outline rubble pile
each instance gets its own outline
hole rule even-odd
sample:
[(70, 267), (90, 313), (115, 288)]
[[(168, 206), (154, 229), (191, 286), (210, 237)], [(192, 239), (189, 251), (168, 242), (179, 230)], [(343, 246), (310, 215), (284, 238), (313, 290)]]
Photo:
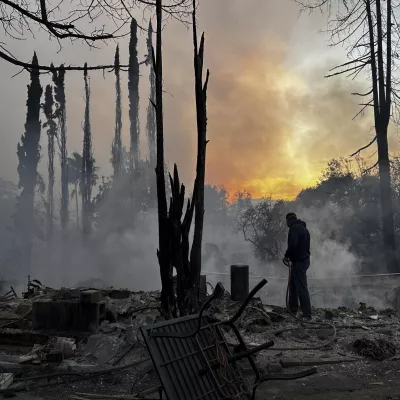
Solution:
[[(76, 400), (90, 398), (102, 398), (89, 394), (105, 392), (115, 395), (127, 394), (132, 398), (139, 397), (138, 393), (155, 393), (160, 384), (140, 333), (140, 327), (162, 321), (163, 316), (159, 309), (160, 292), (131, 292), (127, 290), (80, 288), (55, 290), (37, 285), (22, 298), (6, 295), (0, 303), (0, 369), (0, 393), (30, 390), (40, 392), (44, 397), (52, 390), (63, 388)], [(268, 374), (281, 373), (283, 369), (318, 365), (347, 363), (357, 368), (356, 362), (388, 360), (395, 356), (400, 345), (400, 318), (398, 313), (392, 310), (377, 310), (362, 303), (357, 310), (341, 307), (334, 309), (313, 309), (313, 323), (302, 323), (295, 319), (281, 307), (264, 305), (259, 298), (253, 298), (236, 323), (239, 331), (250, 348), (274, 340), (274, 345), (254, 355), (257, 365)], [(41, 329), (34, 329), (34, 316), (32, 312), (35, 302), (40, 301), (94, 304), (104, 304), (105, 314), (98, 314), (99, 321), (95, 331), (87, 330), (78, 331), (73, 329), (60, 331)], [(237, 311), (241, 303), (231, 301), (229, 294), (225, 293), (222, 299), (214, 301), (207, 312), (217, 321), (226, 320)], [(224, 327), (224, 334), (233, 354), (241, 351), (232, 333)], [(44, 387), (49, 387), (43, 395)]]
[(362, 339), (357, 339), (354, 343), (354, 348), (356, 353), (362, 356), (370, 358), (374, 360), (382, 361), (386, 359), (390, 358), (396, 355), (396, 347), (391, 343), (383, 339), (378, 339), (374, 341), (364, 338), (360, 338)]

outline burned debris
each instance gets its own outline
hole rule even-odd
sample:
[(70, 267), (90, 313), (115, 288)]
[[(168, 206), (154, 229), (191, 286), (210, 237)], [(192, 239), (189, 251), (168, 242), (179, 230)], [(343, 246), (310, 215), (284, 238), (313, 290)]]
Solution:
[[(307, 376), (316, 373), (316, 369), (312, 368), (293, 375), (276, 375), (261, 374), (255, 363), (253, 355), (274, 345), (272, 340), (249, 349), (235, 323), (240, 318), (247, 305), (254, 296), (268, 281), (262, 280), (252, 291), (234, 314), (228, 320), (216, 322), (203, 313), (207, 306), (214, 300), (222, 297), (224, 290), (222, 285), (218, 284), (213, 293), (203, 305), (198, 315), (180, 318), (165, 322), (141, 328), (142, 333), (163, 387), (168, 399), (187, 399), (195, 393), (197, 399), (223, 399), (227, 398), (248, 399), (254, 399), (258, 386), (263, 382), (270, 379), (293, 379)], [(223, 333), (222, 326), (230, 328), (242, 351), (233, 354)], [(248, 362), (254, 373), (254, 382), (248, 386), (243, 377), (238, 362), (244, 360)]]
[(362, 338), (356, 340), (353, 345), (355, 350), (356, 354), (376, 360), (381, 361), (387, 359), (396, 355), (396, 347), (390, 342), (384, 339), (370, 340), (366, 338)]
[[(3, 374), (0, 378), (0, 393), (9, 395), (21, 391), (33, 391), (43, 397), (63, 391), (73, 400), (86, 400), (108, 398), (156, 398), (162, 391), (169, 400), (187, 399), (189, 393), (196, 393), (196, 398), (207, 399), (231, 398), (240, 399), (253, 399), (257, 390), (263, 393), (273, 381), (300, 379), (312, 383), (316, 372), (333, 365), (348, 369), (350, 373), (368, 360), (395, 360), (399, 340), (397, 332), (400, 322), (398, 314), (392, 310), (378, 311), (366, 305), (355, 310), (342, 307), (338, 309), (313, 309), (315, 318), (312, 324), (297, 321), (281, 307), (264, 305), (260, 298), (255, 297), (258, 290), (267, 283), (263, 280), (249, 294), (244, 302), (234, 301), (222, 285), (217, 284), (212, 294), (205, 294), (199, 314), (166, 320), (160, 306), (160, 292), (131, 292), (127, 290), (82, 288), (56, 290), (40, 285), (22, 298), (13, 297), (0, 302), (0, 367)], [(336, 335), (330, 326), (335, 326)]]

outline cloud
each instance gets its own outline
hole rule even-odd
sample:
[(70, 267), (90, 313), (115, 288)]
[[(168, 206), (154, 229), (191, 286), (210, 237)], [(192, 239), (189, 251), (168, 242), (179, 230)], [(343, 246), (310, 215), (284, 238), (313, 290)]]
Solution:
[[(328, 59), (323, 49), (320, 61), (314, 53), (314, 63), (310, 55), (316, 49), (310, 49), (308, 41), (302, 42), (296, 37), (297, 49), (293, 48), (293, 37), (296, 33), (297, 14), (293, 5), (286, 2), (246, 2), (246, 6), (239, 0), (234, 1), (202, 2), (200, 16), (201, 28), (206, 31), (205, 67), (210, 68), (211, 74), (208, 95), (208, 137), (210, 141), (207, 150), (207, 180), (214, 184), (223, 184), (231, 191), (247, 188), (256, 196), (263, 195), (288, 198), (293, 197), (304, 187), (313, 184), (330, 158), (345, 157), (371, 139), (372, 118), (369, 113), (352, 121), (360, 108), (351, 92), (363, 90), (364, 82), (353, 82), (342, 77), (327, 79), (323, 77), (329, 69), (338, 62), (338, 51), (330, 53), (333, 58)], [(181, 175), (185, 181), (193, 180), (196, 143), (192, 56), (190, 52), (190, 38), (186, 38), (185, 46), (179, 38), (185, 38), (183, 27), (173, 26), (166, 32), (165, 61), (165, 88), (170, 95), (165, 97), (166, 108), (165, 119), (167, 158), (181, 166)], [(302, 30), (305, 38), (310, 38), (311, 29)], [(253, 18), (246, 18), (250, 11)], [(297, 55), (297, 64), (292, 60)]]

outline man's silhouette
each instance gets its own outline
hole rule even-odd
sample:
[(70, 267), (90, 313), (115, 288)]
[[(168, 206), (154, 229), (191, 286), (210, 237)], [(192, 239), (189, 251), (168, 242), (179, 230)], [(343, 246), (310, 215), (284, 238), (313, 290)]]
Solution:
[(286, 223), (289, 228), (288, 239), (288, 246), (284, 259), (286, 263), (290, 260), (291, 264), (291, 279), (289, 285), (289, 308), (292, 313), (297, 313), (300, 300), (300, 305), (304, 319), (311, 319), (311, 307), (310, 298), (308, 290), (307, 279), (306, 273), (310, 265), (310, 235), (305, 222), (298, 219), (295, 213), (290, 213), (286, 215)]

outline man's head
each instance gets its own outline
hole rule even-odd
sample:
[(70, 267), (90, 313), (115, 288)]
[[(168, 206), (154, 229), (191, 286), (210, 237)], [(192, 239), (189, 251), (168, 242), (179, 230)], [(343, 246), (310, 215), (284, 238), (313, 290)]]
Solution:
[(286, 215), (286, 222), (288, 227), (289, 227), (294, 224), (297, 220), (297, 215), (295, 213), (291, 212)]

